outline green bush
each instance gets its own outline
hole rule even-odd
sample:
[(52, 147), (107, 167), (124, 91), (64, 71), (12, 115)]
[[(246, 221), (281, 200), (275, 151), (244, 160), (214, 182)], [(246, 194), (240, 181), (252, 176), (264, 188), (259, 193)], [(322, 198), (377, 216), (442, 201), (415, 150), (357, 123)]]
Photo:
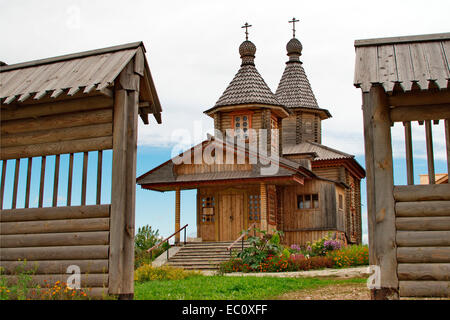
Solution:
[(189, 277), (201, 275), (200, 271), (191, 271), (185, 270), (181, 268), (177, 268), (170, 266), (164, 265), (160, 267), (154, 267), (151, 265), (143, 265), (136, 269), (134, 276), (134, 280), (138, 282), (142, 282), (156, 280), (180, 280), (185, 279)]
[(163, 244), (152, 252), (151, 254), (146, 251), (151, 248), (158, 243), (161, 239), (159, 234), (159, 230), (152, 230), (151, 226), (147, 225), (139, 228), (135, 238), (135, 269), (141, 266), (146, 264), (150, 264), (154, 259), (167, 250), (170, 246), (166, 243)]

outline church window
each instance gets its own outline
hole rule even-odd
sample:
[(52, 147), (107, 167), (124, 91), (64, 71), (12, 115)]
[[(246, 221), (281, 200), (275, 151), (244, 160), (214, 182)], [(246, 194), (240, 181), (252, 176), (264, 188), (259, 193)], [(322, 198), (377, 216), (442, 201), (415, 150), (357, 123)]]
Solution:
[(215, 220), (214, 208), (215, 204), (215, 198), (212, 196), (207, 196), (205, 197), (201, 197), (201, 205), (202, 209), (201, 214), (201, 222), (204, 223), (213, 223)]
[(253, 222), (261, 220), (260, 219), (260, 196), (258, 195), (249, 195), (248, 204), (248, 220)]
[(319, 201), (318, 194), (307, 194), (303, 195), (298, 195), (297, 198), (297, 209), (304, 210), (311, 209), (315, 209), (319, 208)]
[(233, 116), (233, 128), (235, 131), (235, 136), (247, 139), (249, 138), (249, 130), (251, 127), (251, 114), (237, 114)]

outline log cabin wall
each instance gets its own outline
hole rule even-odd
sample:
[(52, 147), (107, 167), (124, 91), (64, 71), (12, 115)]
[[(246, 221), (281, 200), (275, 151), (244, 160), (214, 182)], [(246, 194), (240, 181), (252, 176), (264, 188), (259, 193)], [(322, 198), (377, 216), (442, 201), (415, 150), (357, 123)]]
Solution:
[[(26, 269), (36, 269), (33, 281), (41, 286), (57, 281), (66, 282), (68, 278), (67, 269), (71, 264), (80, 267), (82, 288), (89, 288), (90, 295), (98, 296), (108, 292), (109, 270), (110, 222), (111, 204), (102, 202), (102, 178), (106, 176), (104, 170), (112, 165), (103, 161), (104, 151), (112, 149), (113, 139), (113, 100), (103, 96), (94, 96), (50, 103), (33, 104), (7, 110), (2, 110), (1, 131), (2, 138), (0, 144), (2, 168), (0, 202), (2, 210), (0, 216), (0, 266), (4, 268), (10, 281), (17, 281), (12, 274), (27, 260)], [(95, 162), (96, 178), (89, 181), (94, 185), (88, 185), (87, 175), (90, 160)], [(36, 208), (34, 206), (30, 190), (37, 181), (39, 191)], [(14, 168), (13, 185), (5, 185), (7, 168)], [(81, 177), (74, 176), (74, 158), (81, 164)], [(87, 190), (96, 190), (95, 202), (88, 203)], [(44, 189), (52, 189), (51, 201), (44, 198)], [(81, 190), (74, 190), (75, 179), (81, 181)], [(11, 198), (11, 206), (3, 201)], [(20, 179), (20, 173), (25, 174), (25, 179)], [(67, 168), (67, 172), (62, 172), (59, 168)], [(49, 174), (53, 181), (47, 182)], [(23, 190), (26, 194), (20, 194), (19, 190)], [(65, 201), (59, 200), (62, 194)], [(67, 183), (63, 183), (67, 176)]]
[[(283, 194), (282, 196), (285, 200), (283, 204), (283, 231), (286, 235), (284, 240), (287, 245), (295, 244), (304, 245), (309, 241), (311, 242), (325, 236), (330, 232), (336, 231), (337, 226), (336, 187), (334, 182), (323, 181), (319, 180), (307, 180), (303, 186), (289, 186), (283, 187)], [(298, 197), (303, 197), (302, 200), (305, 205), (311, 198), (312, 208), (308, 205), (299, 210)]]
[[(450, 33), (376, 39), (360, 40), (355, 41), (356, 59), (354, 85), (362, 89), (367, 179), (367, 200), (369, 229), (369, 242), (370, 264), (379, 266), (379, 287), (372, 289), (372, 299), (397, 299), (401, 297), (448, 297), (450, 293), (450, 249), (449, 236), (450, 188), (448, 184), (435, 185), (434, 159), (432, 126), (440, 121), (444, 122), (447, 163), (447, 174), (450, 169), (450, 100), (448, 74), (448, 59), (450, 52)], [(429, 183), (428, 185), (414, 185), (413, 133), (411, 129), (411, 123), (416, 121), (424, 125)], [(403, 122), (404, 132), (407, 186), (398, 186), (394, 185), (391, 128), (394, 122)]]
[[(42, 286), (45, 279), (49, 285), (57, 281), (66, 282), (70, 275), (66, 273), (68, 265), (80, 267), (82, 288), (88, 288), (90, 297), (100, 297), (104, 294), (112, 294), (124, 298), (132, 298), (134, 290), (134, 217), (136, 170), (137, 125), (138, 115), (148, 124), (148, 113), (153, 113), (159, 124), (161, 108), (146, 61), (142, 41), (130, 44), (9, 66), (1, 67), (1, 124), (0, 157), (2, 168), (0, 186), (0, 266), (4, 268), (10, 281), (17, 281), (12, 271), (26, 259), (28, 268), (37, 268), (32, 280)], [(111, 176), (111, 189), (102, 187), (102, 180), (107, 175)], [(33, 206), (34, 193), (29, 190), (37, 184), (37, 208)], [(49, 207), (44, 191), (53, 188)], [(77, 156), (82, 170), (75, 170)], [(7, 179), (7, 171), (13, 168), (13, 176)], [(54, 177), (52, 183), (48, 183), (48, 176)], [(60, 191), (66, 200), (59, 200)], [(96, 201), (89, 200), (93, 192)], [(41, 163), (38, 170), (33, 163)], [(91, 170), (94, 161), (95, 175)], [(4, 201), (11, 199), (11, 206)], [(26, 76), (27, 82), (20, 80)], [(107, 162), (103, 154), (108, 154)]]

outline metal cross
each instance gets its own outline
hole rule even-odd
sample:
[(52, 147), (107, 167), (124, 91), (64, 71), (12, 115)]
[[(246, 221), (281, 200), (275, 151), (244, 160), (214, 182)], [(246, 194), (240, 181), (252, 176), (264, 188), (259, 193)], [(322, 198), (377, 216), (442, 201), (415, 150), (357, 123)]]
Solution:
[(293, 36), (295, 39), (295, 30), (296, 32), (295, 27), (295, 23), (300, 21), (294, 17), (293, 18), (290, 22), (289, 20), (289, 23), (293, 23)]
[(248, 40), (248, 28), (253, 26), (251, 25), (250, 25), (246, 22), (244, 26), (240, 27), (243, 28), (247, 29), (246, 30), (245, 32), (246, 36), (246, 40)]

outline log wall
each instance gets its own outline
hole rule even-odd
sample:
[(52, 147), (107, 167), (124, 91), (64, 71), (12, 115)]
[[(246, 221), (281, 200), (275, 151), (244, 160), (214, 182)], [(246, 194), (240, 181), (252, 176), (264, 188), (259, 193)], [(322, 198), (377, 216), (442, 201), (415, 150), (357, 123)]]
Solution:
[(4, 268), (7, 279), (12, 283), (16, 282), (18, 278), (12, 275), (20, 269), (33, 270), (32, 282), (41, 286), (50, 285), (57, 281), (66, 282), (71, 274), (66, 273), (68, 267), (72, 265), (79, 266), (81, 273), (81, 288), (91, 288), (96, 293), (103, 291), (107, 292), (109, 264), (108, 259), (109, 251), (110, 205), (83, 206), (38, 208), (15, 209), (3, 210), (0, 215), (0, 267)]
[(397, 268), (399, 283), (399, 295), (405, 297), (419, 297), (423, 296), (450, 297), (450, 188), (446, 184), (440, 185), (398, 186), (394, 188), (396, 220)]

